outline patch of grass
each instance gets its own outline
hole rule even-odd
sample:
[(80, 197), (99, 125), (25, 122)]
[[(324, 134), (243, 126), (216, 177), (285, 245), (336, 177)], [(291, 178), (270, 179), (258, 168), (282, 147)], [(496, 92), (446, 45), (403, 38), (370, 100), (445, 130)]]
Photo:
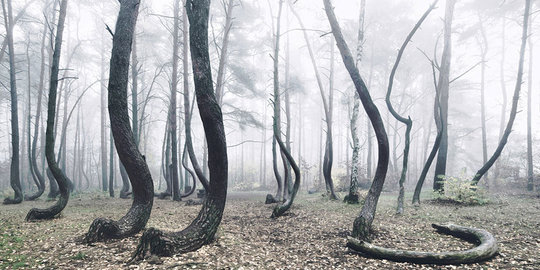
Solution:
[(82, 252), (79, 251), (77, 254), (71, 257), (70, 258), (70, 259), (75, 260), (85, 260), (87, 257), (87, 255), (86, 255)]

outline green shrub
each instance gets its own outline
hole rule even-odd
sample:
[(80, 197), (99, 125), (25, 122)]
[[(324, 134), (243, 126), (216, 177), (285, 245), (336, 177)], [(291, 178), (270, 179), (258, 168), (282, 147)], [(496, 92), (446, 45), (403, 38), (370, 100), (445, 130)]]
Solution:
[(488, 203), (488, 199), (485, 190), (481, 187), (473, 185), (471, 181), (468, 178), (464, 177), (442, 176), (445, 183), (444, 187), (444, 194), (436, 191), (433, 196), (435, 200), (440, 201), (451, 202), (459, 204), (472, 205), (482, 205)]

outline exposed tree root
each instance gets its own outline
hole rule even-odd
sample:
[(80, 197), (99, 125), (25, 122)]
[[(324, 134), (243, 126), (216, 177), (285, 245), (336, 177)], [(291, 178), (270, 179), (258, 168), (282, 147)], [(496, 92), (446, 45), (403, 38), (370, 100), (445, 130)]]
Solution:
[(347, 246), (355, 251), (360, 252), (371, 257), (399, 262), (406, 262), (424, 264), (464, 264), (480, 262), (490, 259), (496, 255), (498, 249), (496, 240), (493, 235), (485, 230), (451, 224), (440, 225), (432, 224), (432, 227), (436, 229), (438, 233), (446, 234), (454, 236), (477, 245), (476, 247), (464, 251), (432, 252), (421, 252), (393, 249), (380, 247), (354, 238), (348, 238)]
[(267, 194), (265, 202), (265, 204), (271, 204), (278, 203), (278, 199), (277, 201), (276, 198), (271, 194)]

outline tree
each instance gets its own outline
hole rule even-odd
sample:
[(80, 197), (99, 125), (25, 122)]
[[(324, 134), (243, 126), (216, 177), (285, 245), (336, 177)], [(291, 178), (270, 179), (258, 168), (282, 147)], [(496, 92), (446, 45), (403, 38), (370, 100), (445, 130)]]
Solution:
[(173, 44), (172, 69), (171, 83), (170, 110), (169, 118), (170, 123), (171, 151), (172, 156), (171, 159), (171, 172), (172, 192), (173, 200), (177, 201), (181, 200), (179, 185), (178, 151), (177, 128), (177, 96), (178, 74), (179, 50), (178, 46), (179, 40), (179, 23), (180, 19), (179, 15), (180, 9), (180, 0), (174, 0), (174, 9)]
[[(353, 104), (352, 115), (350, 121), (350, 128), (352, 143), (352, 150), (351, 177), (349, 190), (349, 194), (345, 196), (344, 201), (350, 204), (360, 204), (358, 191), (359, 165), (359, 150), (360, 150), (358, 134), (358, 121), (360, 102), (358, 94), (355, 92), (353, 95)], [(364, 30), (365, 18), (365, 4), (366, 0), (362, 0), (360, 6), (359, 26), (357, 42), (356, 59), (356, 63), (357, 68), (363, 56)]]
[(444, 44), (437, 88), (439, 89), (440, 93), (441, 118), (443, 126), (441, 126), (442, 134), (440, 145), (438, 151), (438, 155), (435, 169), (435, 173), (433, 185), (433, 190), (439, 192), (444, 192), (444, 182), (443, 178), (446, 173), (446, 167), (448, 151), (448, 107), (449, 95), (451, 59), (452, 45), (452, 22), (456, 0), (447, 0), (446, 3), (444, 25)]
[(4, 200), (4, 204), (17, 204), (22, 202), (23, 198), (23, 193), (20, 178), (20, 161), (19, 136), (18, 113), (18, 108), (16, 76), (15, 54), (13, 36), (14, 21), (13, 21), (11, 0), (2, 0), (2, 5), (5, 29), (6, 29), (6, 39), (8, 43), (9, 56), (10, 84), (11, 119), (11, 135), (12, 153), (10, 169), (10, 183), (15, 193), (13, 198), (7, 198)]
[(330, 80), (329, 99), (327, 100), (322, 83), (322, 81), (316, 61), (311, 44), (307, 35), (307, 32), (299, 15), (291, 8), (291, 10), (298, 21), (301, 27), (311, 60), (320, 94), (322, 99), (326, 125), (327, 126), (326, 135), (325, 150), (322, 165), (323, 176), (325, 180), (326, 189), (330, 199), (335, 200), (337, 197), (334, 191), (333, 182), (331, 176), (331, 172), (333, 160), (332, 128), (332, 124), (333, 84), (333, 69), (334, 63), (333, 55), (334, 45), (331, 41), (331, 68), (330, 66), (331, 73)]
[(70, 194), (69, 181), (63, 171), (59, 167), (54, 151), (55, 142), (54, 129), (56, 109), (56, 104), (58, 84), (58, 77), (64, 26), (67, 10), (67, 0), (62, 0), (60, 4), (60, 9), (55, 39), (53, 59), (51, 67), (51, 75), (49, 83), (48, 111), (46, 133), (46, 141), (45, 150), (47, 163), (51, 173), (58, 185), (60, 193), (60, 199), (52, 206), (45, 209), (40, 209), (34, 208), (29, 211), (26, 217), (26, 221), (31, 221), (55, 218), (64, 209), (68, 202)]
[(208, 21), (210, 4), (210, 0), (187, 0), (185, 9), (190, 22), (189, 37), (197, 102), (205, 133), (208, 144), (210, 178), (208, 192), (198, 216), (188, 227), (181, 231), (168, 233), (152, 228), (146, 231), (143, 235), (133, 259), (143, 259), (148, 253), (165, 256), (193, 251), (212, 241), (221, 221), (226, 200), (228, 168), (227, 149), (221, 109), (217, 101), (214, 93), (208, 45)]
[(522, 85), (523, 76), (523, 72), (525, 53), (527, 43), (528, 35), (529, 19), (531, 3), (531, 0), (526, 0), (523, 24), (522, 38), (520, 52), (516, 83), (513, 96), (512, 105), (509, 118), (504, 132), (495, 151), (490, 158), (477, 172), (474, 176), (472, 180), (472, 185), (477, 185), (483, 176), (491, 167), (500, 156), (508, 140), (510, 134), (517, 114), (517, 110), (519, 101), (519, 97)]
[(388, 139), (381, 116), (369, 93), (367, 88), (354, 62), (354, 59), (344, 38), (340, 27), (336, 17), (330, 0), (323, 0), (326, 14), (328, 18), (330, 25), (345, 66), (354, 84), (366, 112), (373, 126), (378, 142), (378, 164), (376, 169), (375, 176), (359, 216), (354, 220), (352, 236), (361, 239), (368, 239), (370, 236), (370, 230), (374, 218), (379, 197), (385, 180), (388, 167), (389, 157), (389, 146)]
[(395, 111), (392, 105), (391, 100), (391, 94), (395, 75), (401, 59), (408, 43), (410, 42), (415, 33), (420, 27), (424, 21), (431, 12), (435, 7), (437, 0), (436, 0), (428, 9), (423, 15), (413, 28), (406, 38), (403, 44), (399, 50), (396, 60), (391, 72), (386, 96), (386, 103), (389, 110), (393, 117), (400, 122), (406, 125), (405, 138), (405, 143), (403, 155), (403, 162), (401, 174), (399, 181), (399, 191), (397, 207), (396, 214), (402, 214), (404, 205), (404, 194), (405, 190), (404, 185), (406, 179), (408, 163), (410, 143), (410, 135), (412, 128), (413, 123), (410, 117), (405, 118)]
[(140, 0), (121, 0), (119, 11), (113, 38), (113, 44), (110, 64), (108, 90), (108, 101), (110, 122), (116, 148), (120, 161), (124, 166), (129, 177), (133, 191), (133, 203), (128, 212), (118, 221), (102, 218), (95, 219), (82, 241), (88, 243), (110, 239), (118, 239), (132, 236), (144, 228), (150, 216), (153, 204), (154, 188), (152, 178), (147, 163), (138, 149), (133, 132), (130, 127), (127, 97), (129, 62), (135, 27), (138, 15)]

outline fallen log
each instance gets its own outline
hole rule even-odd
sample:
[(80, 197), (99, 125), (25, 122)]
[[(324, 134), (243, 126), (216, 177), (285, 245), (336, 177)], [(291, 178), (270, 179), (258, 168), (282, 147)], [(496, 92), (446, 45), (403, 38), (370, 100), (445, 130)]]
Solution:
[(432, 224), (432, 227), (436, 229), (438, 233), (440, 233), (454, 236), (477, 245), (475, 248), (462, 251), (434, 252), (423, 252), (402, 250), (380, 247), (349, 236), (347, 246), (353, 250), (371, 257), (399, 262), (406, 262), (424, 264), (464, 264), (480, 262), (490, 259), (496, 255), (498, 249), (496, 240), (493, 235), (485, 230), (481, 229), (450, 224), (440, 225)]

